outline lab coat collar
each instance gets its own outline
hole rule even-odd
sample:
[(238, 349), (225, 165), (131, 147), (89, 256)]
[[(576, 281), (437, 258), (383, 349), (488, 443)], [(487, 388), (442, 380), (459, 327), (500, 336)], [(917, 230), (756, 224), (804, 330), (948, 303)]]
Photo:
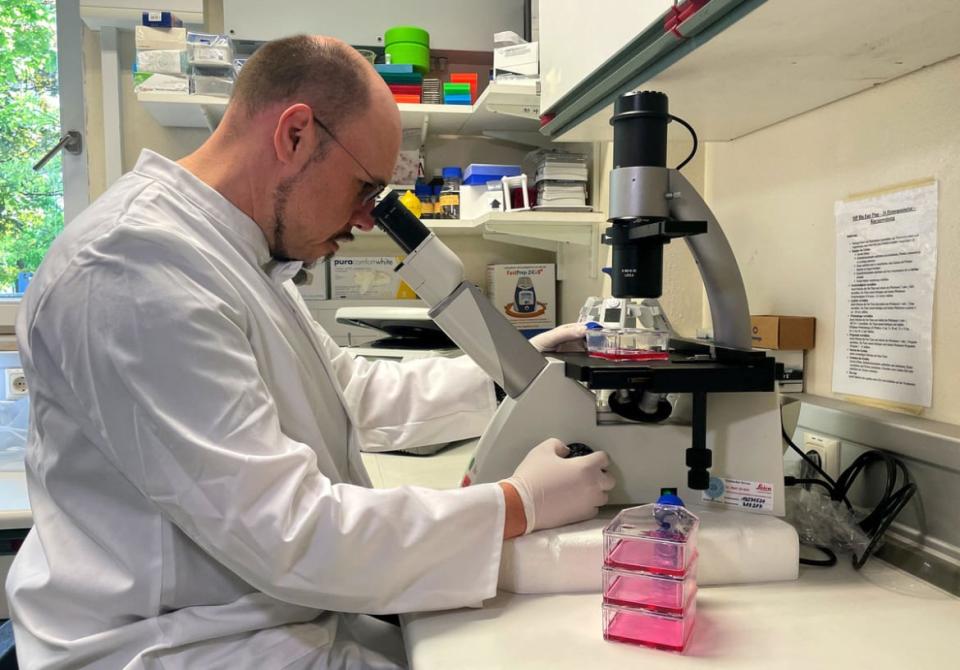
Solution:
[(266, 239), (260, 227), (247, 215), (228, 200), (224, 196), (178, 164), (148, 149), (143, 149), (133, 171), (162, 183), (189, 200), (206, 213), (210, 221), (222, 229), (232, 243), (239, 243), (251, 257), (251, 261), (262, 269), (273, 281), (280, 283), (294, 277), (303, 265), (301, 261), (280, 262), (272, 259)]
[(263, 269), (272, 280), (278, 283), (282, 283), (288, 280), (292, 280), (305, 264), (301, 261), (291, 261), (283, 262), (272, 259), (262, 266)]

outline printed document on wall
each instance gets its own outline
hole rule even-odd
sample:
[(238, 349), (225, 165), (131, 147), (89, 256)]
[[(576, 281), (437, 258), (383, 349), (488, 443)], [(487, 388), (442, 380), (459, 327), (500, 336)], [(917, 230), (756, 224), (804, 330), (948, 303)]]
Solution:
[(836, 253), (837, 282), (833, 388), (834, 393), (863, 396), (897, 403), (930, 407), (932, 391), (932, 365), (931, 336), (937, 253), (937, 182), (861, 199), (837, 202), (835, 206), (837, 237)]

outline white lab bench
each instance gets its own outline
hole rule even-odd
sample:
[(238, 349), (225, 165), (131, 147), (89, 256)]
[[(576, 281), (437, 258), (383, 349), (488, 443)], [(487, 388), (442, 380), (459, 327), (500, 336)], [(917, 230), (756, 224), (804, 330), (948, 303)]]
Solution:
[[(690, 645), (684, 655), (603, 641), (601, 630), (601, 596), (597, 594), (520, 595), (502, 592), (479, 608), (406, 615), (401, 617), (408, 656), (413, 670), (516, 668), (582, 669), (608, 667), (746, 669), (872, 668), (958, 668), (957, 648), (960, 631), (960, 599), (874, 558), (858, 574), (844, 558), (833, 568), (802, 568), (799, 581), (739, 586), (705, 587), (699, 590), (697, 620)], [(389, 454), (363, 454), (376, 486), (415, 484), (447, 488), (457, 485), (475, 446), (471, 442), (426, 458)]]
[[(18, 545), (20, 540), (32, 526), (32, 518), (27, 491), (25, 473), (20, 471), (0, 471), (0, 537), (5, 547), (10, 547), (15, 541)], [(9, 616), (5, 592), (3, 588), (7, 574), (14, 558), (14, 554), (5, 551), (0, 556), (0, 618), (5, 618)], [(12, 542), (10, 537), (2, 537), (11, 535), (17, 539)]]
[(0, 530), (24, 529), (32, 527), (32, 515), (30, 509), (24, 470), (18, 471), (0, 471)]

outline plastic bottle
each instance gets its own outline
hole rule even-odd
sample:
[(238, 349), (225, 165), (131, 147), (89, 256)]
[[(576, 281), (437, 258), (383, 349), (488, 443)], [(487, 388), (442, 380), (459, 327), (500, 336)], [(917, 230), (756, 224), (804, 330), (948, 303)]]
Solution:
[(443, 213), (440, 204), (440, 193), (442, 189), (442, 179), (441, 183), (432, 186), (431, 200), (434, 210), (434, 219), (443, 219)]
[(432, 196), (432, 189), (428, 184), (418, 183), (415, 186), (415, 194), (420, 202), (422, 212), (421, 219), (435, 219), (434, 203)]
[(441, 208), (442, 218), (447, 219), (460, 219), (460, 188), (462, 177), (462, 172), (459, 167), (451, 166), (442, 169), (443, 184), (440, 195), (439, 204)]

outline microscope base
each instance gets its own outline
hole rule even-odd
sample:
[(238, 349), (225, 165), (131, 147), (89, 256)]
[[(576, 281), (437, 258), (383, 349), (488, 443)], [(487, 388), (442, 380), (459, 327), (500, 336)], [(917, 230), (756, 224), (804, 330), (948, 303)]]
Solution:
[[(610, 471), (618, 480), (610, 496), (609, 504), (627, 505), (656, 501), (662, 487), (676, 487), (687, 504), (699, 504), (704, 492), (689, 489), (685, 484), (685, 453), (691, 444), (691, 426), (677, 423), (647, 424), (597, 424), (596, 395), (566, 375), (564, 361), (550, 358), (548, 364), (519, 397), (505, 399), (481, 438), (474, 461), (467, 476), (471, 482), (495, 482), (510, 476), (528, 451), (546, 437), (556, 437), (566, 442), (582, 442), (594, 449), (606, 451), (611, 459)], [(772, 497), (771, 503), (760, 509), (741, 508), (742, 510), (784, 516), (783, 453), (778, 399), (775, 392), (710, 393), (706, 432), (706, 444), (713, 454), (712, 476), (769, 486)]]

